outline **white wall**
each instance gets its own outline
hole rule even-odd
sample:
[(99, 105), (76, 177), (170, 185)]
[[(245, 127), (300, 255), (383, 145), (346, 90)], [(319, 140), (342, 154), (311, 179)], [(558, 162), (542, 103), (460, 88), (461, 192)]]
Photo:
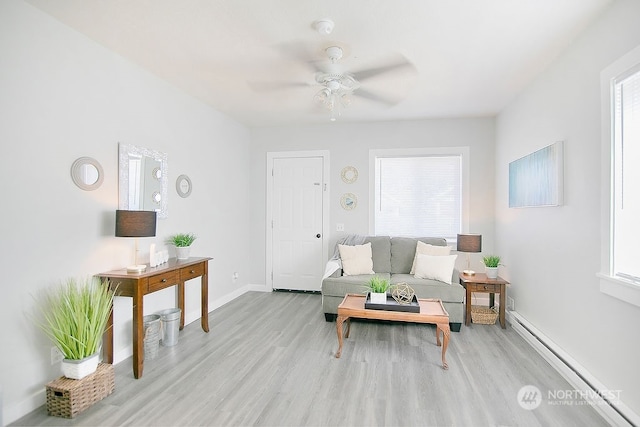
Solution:
[[(3, 400), (4, 424), (12, 421), (44, 403), (44, 384), (60, 376), (60, 367), (50, 365), (50, 344), (25, 316), (34, 309), (31, 295), (70, 276), (87, 276), (131, 263), (133, 241), (114, 237), (114, 218), (118, 203), (117, 144), (121, 142), (160, 150), (168, 153), (169, 179), (169, 219), (158, 221), (157, 238), (141, 239), (141, 248), (146, 250), (151, 242), (159, 246), (171, 233), (188, 231), (198, 234), (191, 255), (214, 257), (210, 264), (210, 310), (243, 291), (249, 276), (244, 245), (248, 240), (249, 204), (249, 130), (183, 93), (20, 1), (1, 1), (0, 8), (0, 142), (3, 151), (0, 160), (0, 234), (3, 239), (0, 260), (0, 269), (5, 272), (0, 300), (0, 394)], [(77, 188), (70, 179), (70, 165), (80, 156), (92, 156), (103, 165), (106, 180), (98, 190), (88, 193)], [(131, 301), (127, 298), (116, 300), (114, 329), (116, 362), (131, 354)], [(174, 291), (170, 289), (145, 297), (145, 314), (174, 305)], [(199, 317), (199, 280), (187, 283), (186, 317), (188, 322)], [(188, 174), (193, 182), (193, 194), (185, 200), (177, 196), (174, 185), (178, 174)], [(233, 271), (240, 273), (237, 282), (232, 281)]]
[[(265, 285), (265, 220), (266, 216), (265, 195), (266, 153), (282, 151), (330, 150), (330, 176), (328, 181), (330, 193), (330, 221), (329, 252), (333, 253), (336, 240), (346, 234), (369, 234), (369, 149), (470, 146), (470, 231), (483, 234), (483, 252), (489, 251), (493, 248), (494, 164), (494, 118), (471, 118), (467, 119), (445, 119), (351, 124), (337, 122), (311, 126), (261, 128), (252, 130), (251, 179), (253, 206), (251, 214), (252, 256), (251, 284)], [(342, 168), (349, 165), (357, 168), (359, 172), (358, 180), (352, 184), (343, 183), (340, 175)], [(354, 193), (358, 199), (358, 205), (354, 210), (346, 211), (341, 208), (340, 199), (344, 192)], [(335, 231), (337, 223), (344, 223), (345, 233)], [(476, 257), (476, 269), (481, 270), (480, 257)], [(356, 103), (349, 108), (358, 108)]]
[[(640, 2), (632, 0), (619, 0), (592, 26), (531, 86), (498, 116), (496, 132), (496, 245), (508, 268), (503, 272), (511, 282), (510, 296), (514, 297), (516, 310), (583, 366), (610, 390), (621, 390), (621, 400), (636, 413), (640, 413), (640, 372), (637, 368), (640, 340), (635, 329), (640, 319), (640, 308), (600, 293), (596, 274), (600, 269), (601, 134), (600, 117), (600, 71), (620, 56), (640, 43)], [(563, 206), (551, 208), (508, 209), (508, 163), (535, 150), (559, 140), (564, 140), (565, 202)]]

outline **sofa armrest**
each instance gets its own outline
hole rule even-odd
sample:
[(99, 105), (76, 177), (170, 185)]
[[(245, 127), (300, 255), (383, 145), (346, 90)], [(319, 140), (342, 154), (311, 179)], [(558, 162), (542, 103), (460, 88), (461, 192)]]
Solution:
[(342, 277), (343, 273), (343, 270), (340, 268), (338, 269), (332, 273), (329, 277), (333, 278), (337, 278)]

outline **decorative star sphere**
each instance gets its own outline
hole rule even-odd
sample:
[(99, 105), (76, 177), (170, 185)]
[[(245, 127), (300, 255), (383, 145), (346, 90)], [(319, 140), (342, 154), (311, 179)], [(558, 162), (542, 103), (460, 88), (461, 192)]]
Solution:
[(400, 304), (410, 304), (413, 299), (415, 292), (408, 284), (403, 282), (404, 283), (399, 283), (393, 287), (392, 291), (392, 295), (395, 300)]

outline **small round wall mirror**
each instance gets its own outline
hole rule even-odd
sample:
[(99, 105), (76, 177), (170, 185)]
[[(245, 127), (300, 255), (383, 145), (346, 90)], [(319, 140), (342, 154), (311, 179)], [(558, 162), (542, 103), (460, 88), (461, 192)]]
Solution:
[(97, 160), (89, 157), (81, 157), (74, 161), (71, 168), (71, 176), (74, 183), (80, 188), (86, 191), (91, 191), (100, 187), (104, 178), (103, 168)]
[(346, 193), (342, 195), (341, 200), (341, 204), (342, 208), (346, 210), (350, 210), (354, 209), (357, 205), (357, 196), (352, 193)]
[(189, 177), (183, 174), (178, 177), (176, 181), (176, 190), (179, 196), (183, 198), (187, 197), (191, 194), (192, 188), (192, 183)]

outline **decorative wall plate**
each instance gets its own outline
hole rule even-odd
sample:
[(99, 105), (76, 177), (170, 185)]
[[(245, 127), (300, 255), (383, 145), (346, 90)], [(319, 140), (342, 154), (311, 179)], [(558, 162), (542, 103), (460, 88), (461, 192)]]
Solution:
[(343, 168), (341, 172), (341, 176), (342, 180), (346, 183), (353, 183), (357, 180), (358, 176), (358, 171), (355, 167), (351, 166), (347, 166)]
[(346, 210), (350, 210), (354, 209), (357, 205), (357, 197), (352, 193), (346, 193), (342, 195), (341, 202), (342, 207)]

